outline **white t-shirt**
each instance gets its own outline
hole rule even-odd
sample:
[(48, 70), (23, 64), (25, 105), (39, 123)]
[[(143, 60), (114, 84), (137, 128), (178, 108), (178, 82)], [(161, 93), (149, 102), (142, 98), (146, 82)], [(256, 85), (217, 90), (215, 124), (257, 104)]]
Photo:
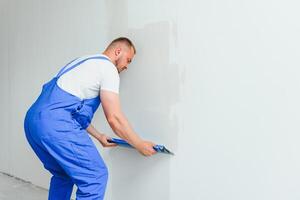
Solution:
[[(99, 95), (100, 90), (106, 90), (114, 92), (119, 94), (119, 83), (120, 81), (119, 74), (116, 67), (113, 63), (108, 60), (104, 59), (89, 59), (72, 69), (61, 75), (57, 81), (57, 85), (65, 91), (82, 99), (88, 99), (96, 97)], [(101, 56), (105, 57), (109, 59), (108, 57), (102, 54), (97, 54), (95, 55), (90, 55), (79, 58), (74, 61), (67, 66), (64, 71), (83, 60), (90, 57)]]

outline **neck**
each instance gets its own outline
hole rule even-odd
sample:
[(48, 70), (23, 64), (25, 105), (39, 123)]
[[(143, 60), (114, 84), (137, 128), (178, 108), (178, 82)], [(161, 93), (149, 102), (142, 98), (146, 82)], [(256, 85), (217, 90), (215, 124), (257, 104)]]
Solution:
[(102, 54), (108, 57), (113, 64), (116, 65), (116, 63), (115, 59), (112, 58), (114, 58), (112, 53), (106, 50), (106, 52), (105, 50)]

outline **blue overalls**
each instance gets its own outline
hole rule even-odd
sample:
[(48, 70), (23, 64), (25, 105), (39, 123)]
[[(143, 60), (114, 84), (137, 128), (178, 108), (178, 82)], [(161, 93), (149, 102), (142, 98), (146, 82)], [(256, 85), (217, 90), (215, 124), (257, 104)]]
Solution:
[(76, 60), (69, 63), (50, 81), (43, 85), (42, 92), (34, 103), (27, 112), (25, 117), (24, 126), (26, 137), (30, 145), (45, 167), (53, 175), (51, 178), (48, 200), (70, 200), (72, 190), (74, 183), (77, 187), (76, 200), (103, 200), (108, 177), (108, 171), (106, 166), (89, 135), (85, 129), (89, 126), (93, 117), (94, 113), (100, 105), (100, 96), (89, 99), (81, 99), (61, 89), (57, 84), (59, 77), (70, 70), (90, 59), (104, 59), (110, 61), (106, 58), (101, 56), (93, 56), (77, 62)]

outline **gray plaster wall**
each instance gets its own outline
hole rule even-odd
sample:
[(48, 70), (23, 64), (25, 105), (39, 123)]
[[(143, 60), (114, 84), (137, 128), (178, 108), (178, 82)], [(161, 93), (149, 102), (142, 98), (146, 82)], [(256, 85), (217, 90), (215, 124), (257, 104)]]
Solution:
[[(299, 30), (299, 2), (290, 0), (284, 1), (277, 0), (245, 1), (226, 0), (198, 1), (157, 1), (119, 0), (95, 1), (72, 0), (58, 1), (31, 1), (1, 0), (0, 5), (0, 21), (1, 25), (0, 40), (1, 103), (3, 111), (0, 117), (2, 130), (0, 136), (0, 170), (32, 182), (47, 189), (50, 176), (43, 168), (26, 142), (23, 131), (23, 118), (27, 109), (39, 93), (43, 83), (53, 77), (64, 64), (73, 58), (82, 55), (101, 52), (110, 40), (122, 35), (130, 37), (135, 43), (137, 48), (137, 55), (127, 71), (121, 75), (121, 97), (123, 109), (136, 131), (144, 138), (164, 144), (174, 151), (176, 155), (172, 157), (160, 154), (149, 158), (143, 157), (133, 150), (121, 148), (104, 149), (96, 142), (97, 146), (108, 166), (110, 174), (106, 197), (111, 200), (128, 199), (132, 200), (169, 199), (212, 200), (223, 199), (230, 200), (251, 199), (264, 200), (299, 199), (300, 195), (298, 188), (300, 178), (299, 139), (299, 73)], [(113, 134), (105, 120), (100, 108), (92, 121), (98, 129), (112, 136)]]

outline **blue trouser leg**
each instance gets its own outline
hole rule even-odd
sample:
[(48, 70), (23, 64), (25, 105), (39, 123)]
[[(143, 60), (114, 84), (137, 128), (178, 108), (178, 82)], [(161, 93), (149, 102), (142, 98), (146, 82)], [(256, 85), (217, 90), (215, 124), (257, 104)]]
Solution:
[(64, 139), (63, 140), (51, 138), (45, 139), (42, 142), (45, 147), (49, 153), (53, 156), (68, 175), (72, 179), (73, 183), (77, 185), (76, 200), (103, 200), (105, 192), (108, 176), (108, 171), (106, 166), (92, 141), (84, 129), (81, 133), (75, 133), (68, 140)]
[(72, 193), (73, 185), (74, 185), (72, 181), (69, 177), (60, 177), (62, 176), (53, 175), (51, 178), (50, 186), (49, 191), (49, 195), (48, 200), (59, 200), (57, 199), (66, 200), (70, 200), (71, 195)]
[[(26, 131), (26, 137), (30, 145), (36, 154), (43, 163), (45, 168), (50, 171), (53, 176), (52, 176), (50, 184), (49, 194), (48, 199), (51, 200), (70, 200), (74, 183), (72, 181), (70, 178), (59, 165), (53, 157), (45, 150), (41, 144), (37, 139), (37, 137), (35, 141), (34, 139), (31, 135), (28, 129)], [(26, 126), (25, 129), (27, 128)]]
[[(45, 168), (50, 171), (53, 175), (51, 182), (49, 194), (49, 199), (61, 200), (70, 199), (69, 195), (71, 195), (73, 183), (77, 186), (76, 200), (103, 200), (105, 192), (108, 176), (108, 171), (106, 166), (95, 146), (88, 134), (85, 130), (70, 132), (58, 132), (55, 130), (59, 129), (59, 123), (53, 122), (50, 120), (39, 120), (25, 125), (25, 130), (28, 141), (37, 155), (43, 163)], [(66, 187), (58, 187), (63, 185)], [(29, 126), (30, 130), (26, 127)]]

